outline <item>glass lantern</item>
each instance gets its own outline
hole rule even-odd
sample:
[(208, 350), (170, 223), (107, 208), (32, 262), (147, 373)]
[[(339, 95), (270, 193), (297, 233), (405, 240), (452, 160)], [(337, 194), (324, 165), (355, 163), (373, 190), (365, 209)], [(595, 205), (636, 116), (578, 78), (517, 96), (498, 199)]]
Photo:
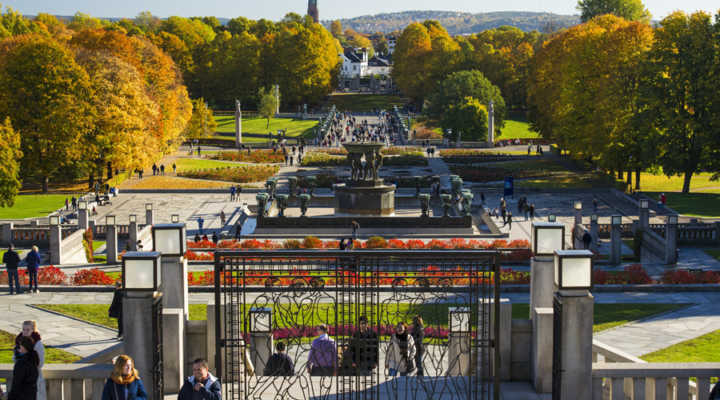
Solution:
[(450, 333), (470, 333), (470, 308), (466, 307), (450, 307), (448, 313), (449, 311), (449, 329)]
[(152, 227), (153, 245), (153, 250), (162, 253), (163, 256), (173, 256), (180, 257), (184, 255), (186, 242), (186, 233), (185, 224), (159, 224)]
[(105, 217), (105, 221), (106, 225), (111, 226), (117, 225), (116, 224), (116, 219), (114, 215), (109, 215)]
[(139, 291), (157, 291), (161, 283), (161, 267), (160, 258), (161, 254), (158, 252), (126, 252), (122, 258), (122, 286), (124, 290)]
[(272, 310), (269, 308), (251, 308), (249, 312), (250, 320), (250, 331), (254, 333), (272, 333)]
[(81, 200), (79, 201), (78, 202), (78, 209), (81, 210), (87, 210), (87, 202), (85, 200)]
[(533, 253), (537, 256), (552, 256), (556, 250), (563, 250), (564, 248), (565, 227), (563, 224), (536, 222), (532, 224), (532, 245)]
[(131, 214), (130, 216), (129, 214), (129, 222), (132, 223), (137, 223), (137, 216), (135, 214)]
[(54, 226), (56, 226), (60, 224), (59, 217), (57, 216), (50, 216), (49, 219), (49, 225)]
[(557, 290), (590, 290), (592, 286), (592, 261), (593, 253), (588, 250), (559, 250), (555, 252), (554, 273), (554, 282)]

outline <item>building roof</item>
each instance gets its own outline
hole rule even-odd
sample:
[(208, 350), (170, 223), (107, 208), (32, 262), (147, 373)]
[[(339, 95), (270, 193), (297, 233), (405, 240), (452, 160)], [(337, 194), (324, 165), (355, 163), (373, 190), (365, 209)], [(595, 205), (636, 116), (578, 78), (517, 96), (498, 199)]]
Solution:
[(383, 59), (376, 56), (369, 60), (368, 65), (374, 67), (388, 67), (392, 64), (387, 60)]
[(363, 59), (362, 53), (358, 53), (355, 48), (345, 48), (344, 51), (344, 56), (354, 63), (362, 63)]

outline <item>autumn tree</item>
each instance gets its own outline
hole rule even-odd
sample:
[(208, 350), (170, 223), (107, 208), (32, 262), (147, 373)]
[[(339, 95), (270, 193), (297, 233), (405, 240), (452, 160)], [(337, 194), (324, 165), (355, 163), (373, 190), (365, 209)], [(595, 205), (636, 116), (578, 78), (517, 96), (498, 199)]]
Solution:
[(332, 34), (335, 38), (339, 39), (344, 36), (343, 35), (343, 31), (342, 24), (339, 20), (333, 20), (331, 24), (331, 28), (330, 30)]
[(442, 117), (441, 124), (445, 136), (450, 140), (456, 140), (460, 138), (463, 140), (476, 140), (483, 141), (487, 139), (488, 125), (488, 114), (487, 107), (477, 99), (470, 97), (466, 97), (454, 104), (450, 104)]
[(637, 21), (649, 23), (651, 19), (651, 14), (645, 7), (641, 0), (578, 0), (577, 8), (581, 13), (581, 22), (589, 22), (594, 17), (606, 14), (612, 14), (630, 21)]
[(264, 88), (261, 88), (258, 93), (258, 109), (259, 113), (262, 117), (266, 118), (267, 122), (266, 129), (268, 129), (270, 124), (271, 119), (273, 118), (276, 112), (278, 104), (277, 98), (273, 90)]
[(191, 139), (207, 137), (214, 135), (217, 127), (217, 124), (214, 118), (212, 109), (210, 109), (202, 98), (192, 100), (193, 108), (193, 113), (184, 133), (184, 137)]
[(392, 72), (392, 76), (398, 87), (404, 94), (412, 99), (417, 104), (421, 105), (428, 92), (427, 88), (429, 84), (428, 80), (429, 76), (428, 66), (429, 62), (429, 57), (432, 50), (432, 44), (430, 36), (426, 27), (419, 23), (412, 23), (406, 27), (398, 39), (394, 56), (395, 61)]
[(10, 207), (14, 205), (14, 200), (18, 193), (21, 186), (20, 171), (20, 163), (22, 155), (21, 146), (21, 139), (19, 133), (13, 129), (10, 119), (6, 118), (4, 122), (0, 123), (0, 143), (4, 144), (0, 148), (0, 207)]

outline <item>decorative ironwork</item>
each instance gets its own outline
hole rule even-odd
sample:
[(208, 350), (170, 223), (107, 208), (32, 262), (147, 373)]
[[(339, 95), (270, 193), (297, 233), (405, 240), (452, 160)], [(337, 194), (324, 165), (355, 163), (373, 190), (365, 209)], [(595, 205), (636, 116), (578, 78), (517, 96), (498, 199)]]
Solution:
[[(499, 357), (493, 357), (490, 329), (491, 307), (499, 308), (499, 282), (495, 281), (497, 251), (399, 251), (389, 250), (335, 251), (251, 251), (216, 251), (215, 259), (215, 318), (217, 336), (216, 351), (216, 371), (221, 378), (227, 399), (429, 399), (465, 399), (469, 400), (499, 398), (499, 393), (492, 390), (495, 377), (491, 366), (498, 366)], [(406, 376), (390, 376), (385, 368), (391, 346), (392, 329), (399, 322), (411, 323), (417, 314), (425, 320), (422, 358), (411, 360), (416, 368)], [(272, 336), (275, 343), (282, 340), (295, 367), (292, 376), (268, 376), (264, 367), (273, 351), (268, 334), (254, 333), (250, 326), (250, 310), (272, 309)], [(336, 353), (332, 376), (310, 376), (308, 371), (310, 351), (320, 323), (326, 325), (335, 344)], [(451, 307), (467, 309), (471, 329), (461, 332), (449, 332), (448, 312)], [(367, 318), (369, 330), (379, 336), (376, 343), (372, 334), (359, 334), (360, 316)]]
[(553, 400), (557, 400), (561, 399), (562, 378), (562, 353), (561, 349), (562, 337), (562, 304), (560, 299), (555, 295), (553, 302), (553, 307), (554, 311), (553, 316), (553, 356), (552, 379)]
[(162, 300), (162, 296), (157, 296), (153, 302), (152, 311), (153, 315), (152, 322), (153, 348), (154, 346), (153, 357), (153, 365), (152, 370), (154, 386), (152, 389), (153, 393), (153, 399), (163, 399), (163, 393), (164, 382), (163, 373), (163, 334), (162, 315), (163, 311)]

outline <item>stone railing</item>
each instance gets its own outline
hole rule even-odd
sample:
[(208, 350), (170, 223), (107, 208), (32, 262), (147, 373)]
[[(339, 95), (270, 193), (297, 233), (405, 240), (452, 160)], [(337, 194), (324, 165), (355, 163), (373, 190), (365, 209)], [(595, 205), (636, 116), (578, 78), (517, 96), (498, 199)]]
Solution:
[[(93, 238), (105, 238), (107, 233), (107, 225), (93, 225)], [(116, 225), (116, 229), (118, 237), (125, 237), (129, 236), (129, 225)], [(137, 229), (141, 229), (140, 225)]]
[(711, 224), (701, 224), (695, 223), (679, 224), (678, 229), (678, 244), (716, 244), (720, 243), (720, 222), (716, 222)]
[[(598, 237), (604, 239), (609, 239), (611, 234), (612, 224), (598, 224)], [(621, 233), (622, 238), (631, 238), (634, 236), (633, 231), (633, 223), (628, 223), (626, 224), (620, 224)], [(589, 230), (591, 226), (588, 224), (583, 225)]]
[[(43, 367), (42, 371), (47, 387), (47, 400), (84, 400), (88, 399), (97, 400), (101, 400), (103, 387), (113, 368), (112, 364), (47, 364)], [(0, 364), (0, 379), (6, 379), (8, 389), (11, 384), (13, 368), (13, 364)]]
[[(708, 400), (711, 388), (710, 379), (720, 376), (720, 363), (646, 363), (620, 362), (616, 363), (593, 363), (592, 380), (592, 400), (628, 399), (637, 400), (674, 400), (689, 399)], [(692, 383), (691, 378), (697, 379)]]

